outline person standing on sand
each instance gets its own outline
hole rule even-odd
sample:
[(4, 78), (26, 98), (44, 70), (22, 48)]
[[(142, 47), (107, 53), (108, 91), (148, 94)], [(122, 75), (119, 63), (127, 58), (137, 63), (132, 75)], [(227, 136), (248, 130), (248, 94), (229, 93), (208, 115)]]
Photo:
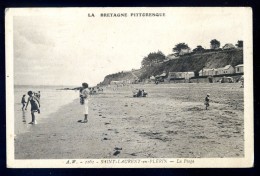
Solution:
[(35, 114), (33, 113), (37, 112), (40, 113), (40, 108), (39, 110), (40, 106), (40, 103), (38, 99), (34, 96), (32, 91), (28, 91), (28, 93), (29, 97), (26, 105), (25, 110), (27, 110), (27, 107), (30, 101), (31, 107), (31, 111), (32, 121), (28, 124), (37, 124), (35, 117)]
[(23, 95), (21, 102), (22, 104), (22, 109), (23, 111), (26, 104), (25, 96), (27, 95)]
[(38, 93), (37, 92), (35, 96), (38, 98), (39, 102), (40, 100), (40, 95), (41, 97), (40, 92), (39, 90)]
[(206, 111), (208, 109), (209, 105), (209, 98), (210, 94), (207, 94), (206, 98), (205, 99)]
[(88, 98), (90, 92), (88, 88), (88, 84), (86, 83), (82, 83), (82, 87), (83, 87), (80, 92), (80, 101), (81, 105), (84, 105), (84, 118), (83, 122), (82, 120), (77, 121), (83, 123), (87, 123), (88, 121), (88, 100), (89, 96)]

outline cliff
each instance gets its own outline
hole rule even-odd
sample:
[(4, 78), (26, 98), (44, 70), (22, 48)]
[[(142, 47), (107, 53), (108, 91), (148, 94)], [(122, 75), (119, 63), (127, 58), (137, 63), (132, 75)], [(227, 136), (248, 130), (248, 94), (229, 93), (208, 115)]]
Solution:
[(193, 54), (182, 56), (177, 59), (170, 60), (159, 64), (155, 64), (152, 66), (144, 68), (137, 70), (125, 72), (121, 72), (114, 74), (109, 75), (104, 78), (103, 84), (108, 84), (112, 81), (130, 80), (135, 80), (137, 76), (140, 80), (148, 78), (153, 75), (161, 74), (164, 72), (168, 73), (169, 72), (180, 72), (191, 71), (195, 72), (195, 74), (199, 72), (202, 68), (216, 68), (223, 67), (227, 65), (232, 65), (233, 67), (239, 64), (243, 64), (243, 49), (232, 49), (234, 50), (216, 51), (210, 52), (197, 54)]

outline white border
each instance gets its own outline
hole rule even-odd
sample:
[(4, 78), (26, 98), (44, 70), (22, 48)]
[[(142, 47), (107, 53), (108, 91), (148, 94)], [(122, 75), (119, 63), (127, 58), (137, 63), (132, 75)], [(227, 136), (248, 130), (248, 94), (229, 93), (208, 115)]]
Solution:
[[(249, 7), (224, 7), (230, 10), (238, 10), (243, 11), (244, 15), (243, 24), (246, 28), (244, 32), (245, 36), (244, 47), (244, 102), (244, 137), (245, 141), (244, 144), (245, 154), (244, 158), (189, 158), (195, 162), (193, 164), (183, 163), (185, 158), (180, 158), (166, 159), (168, 163), (163, 163), (164, 159), (83, 159), (75, 159), (75, 164), (73, 159), (57, 159), (21, 160), (14, 159), (14, 97), (13, 64), (13, 16), (40, 15), (51, 15), (58, 12), (65, 12), (68, 14), (76, 8), (16, 8), (6, 9), (5, 14), (5, 25), (6, 39), (5, 43), (6, 47), (6, 124), (7, 132), (6, 137), (7, 141), (7, 167), (10, 168), (200, 168), (204, 167), (209, 168), (239, 168), (252, 167), (254, 162), (253, 123), (253, 55), (252, 46), (253, 42), (252, 37), (252, 9)], [(195, 8), (175, 8), (166, 7), (162, 8), (87, 8), (99, 13), (102, 10), (115, 10), (124, 9), (127, 13), (130, 9), (139, 11), (147, 9), (152, 10), (168, 11), (171, 10), (190, 10)], [(196, 8), (196, 10), (211, 10), (212, 8)], [(45, 13), (47, 9), (49, 13)], [(182, 163), (178, 163), (181, 159)], [(223, 7), (219, 8), (220, 11)], [(76, 12), (80, 14), (80, 11)], [(107, 163), (109, 162), (115, 162), (113, 163)], [(71, 164), (66, 164), (68, 162)]]

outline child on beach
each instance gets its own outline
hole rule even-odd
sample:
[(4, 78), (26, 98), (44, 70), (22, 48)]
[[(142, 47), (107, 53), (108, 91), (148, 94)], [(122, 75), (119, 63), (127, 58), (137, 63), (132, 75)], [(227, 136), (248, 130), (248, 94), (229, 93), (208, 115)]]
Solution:
[(40, 95), (41, 97), (40, 92), (39, 90), (37, 94), (36, 92), (35, 95), (40, 102)]
[(34, 96), (32, 91), (28, 91), (28, 93), (29, 97), (26, 105), (25, 110), (27, 110), (27, 107), (30, 101), (31, 107), (31, 111), (32, 121), (28, 124), (37, 124), (35, 117), (35, 114), (33, 113), (37, 112), (40, 113), (40, 108), (39, 110), (40, 106), (40, 103), (38, 99)]
[(22, 104), (22, 109), (23, 111), (26, 104), (25, 96), (27, 95), (23, 95), (21, 102)]
[(206, 98), (205, 99), (205, 103), (204, 103), (206, 106), (206, 111), (208, 109), (209, 105), (209, 98), (210, 94), (207, 94)]
[(83, 106), (84, 104), (84, 118), (83, 122), (82, 120), (77, 121), (83, 123), (87, 123), (88, 121), (88, 97), (90, 92), (88, 88), (88, 84), (86, 83), (82, 83), (83, 88), (80, 91), (80, 102)]

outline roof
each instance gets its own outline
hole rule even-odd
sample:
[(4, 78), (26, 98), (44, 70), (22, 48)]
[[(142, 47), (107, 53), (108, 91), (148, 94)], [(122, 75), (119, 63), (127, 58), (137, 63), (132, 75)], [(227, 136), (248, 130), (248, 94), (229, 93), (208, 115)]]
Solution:
[(224, 45), (223, 48), (226, 47), (230, 47), (235, 48), (235, 47), (232, 43), (228, 43)]
[(227, 65), (223, 68), (225, 69), (228, 69), (231, 65)]
[(204, 71), (206, 71), (217, 70), (215, 68), (205, 68), (201, 70), (199, 71), (203, 71), (202, 70)]
[(242, 64), (240, 64), (236, 66), (234, 67), (243, 67), (245, 65)]
[(166, 73), (163, 73), (159, 76), (166, 76)]
[(217, 68), (220, 69), (226, 69), (224, 70), (231, 68), (229, 67), (233, 67), (230, 65), (226, 65), (225, 67)]

